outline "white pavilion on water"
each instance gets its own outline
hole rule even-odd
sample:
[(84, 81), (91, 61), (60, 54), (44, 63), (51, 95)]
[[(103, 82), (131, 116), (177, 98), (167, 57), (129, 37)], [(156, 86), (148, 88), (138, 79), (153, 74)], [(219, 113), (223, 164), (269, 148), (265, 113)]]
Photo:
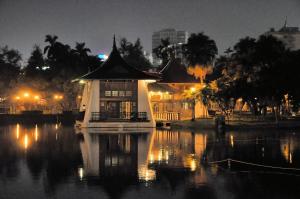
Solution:
[(158, 77), (139, 70), (127, 64), (121, 56), (116, 46), (115, 39), (114, 39), (112, 52), (110, 54), (107, 60), (99, 67), (93, 71), (78, 78), (85, 83), (80, 108), (80, 116), (76, 122), (76, 126), (82, 128), (96, 127), (103, 128), (152, 128), (156, 126), (150, 103), (147, 84), (156, 80)]

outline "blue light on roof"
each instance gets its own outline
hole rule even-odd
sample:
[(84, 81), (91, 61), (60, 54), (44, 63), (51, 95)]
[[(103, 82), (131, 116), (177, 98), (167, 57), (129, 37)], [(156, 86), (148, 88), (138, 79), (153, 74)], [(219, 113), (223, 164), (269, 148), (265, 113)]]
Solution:
[(102, 60), (105, 60), (109, 57), (105, 54), (100, 53), (99, 55), (98, 53), (98, 58)]

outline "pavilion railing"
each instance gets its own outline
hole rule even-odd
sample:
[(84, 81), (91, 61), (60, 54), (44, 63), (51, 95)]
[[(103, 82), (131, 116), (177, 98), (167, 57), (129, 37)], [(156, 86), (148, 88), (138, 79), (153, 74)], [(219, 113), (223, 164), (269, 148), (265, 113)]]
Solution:
[(158, 121), (173, 121), (180, 120), (180, 113), (178, 112), (155, 112), (154, 115), (155, 120)]
[(92, 112), (90, 121), (92, 122), (103, 121), (120, 121), (137, 122), (141, 122), (148, 121), (148, 119), (147, 112), (120, 112), (116, 113), (102, 112)]

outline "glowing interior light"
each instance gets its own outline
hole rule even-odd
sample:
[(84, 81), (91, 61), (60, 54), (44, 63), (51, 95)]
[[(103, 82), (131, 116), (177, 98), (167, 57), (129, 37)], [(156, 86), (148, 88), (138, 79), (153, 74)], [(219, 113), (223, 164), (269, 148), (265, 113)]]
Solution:
[(80, 80), (79, 83), (81, 84), (85, 84), (85, 81), (84, 80)]
[(197, 167), (197, 164), (195, 159), (192, 159), (190, 162), (190, 169), (191, 171), (195, 171)]
[(84, 169), (83, 168), (79, 168), (78, 171), (79, 179), (80, 177), (81, 181), (84, 176)]
[(233, 135), (230, 135), (230, 144), (232, 148), (234, 145), (234, 139)]
[(27, 133), (24, 137), (24, 148), (27, 149), (28, 147), (28, 137)]
[(35, 141), (38, 141), (38, 128), (36, 124), (35, 127)]
[(17, 124), (16, 129), (16, 138), (19, 139), (19, 124)]
[(26, 92), (22, 95), (27, 98), (28, 96), (29, 98), (29, 93), (27, 92)]
[(197, 90), (195, 89), (197, 88), (193, 87), (189, 89), (191, 90), (190, 91), (193, 93)]
[(150, 159), (149, 157), (150, 161), (150, 163), (151, 165), (154, 161), (154, 155), (152, 154), (150, 154)]

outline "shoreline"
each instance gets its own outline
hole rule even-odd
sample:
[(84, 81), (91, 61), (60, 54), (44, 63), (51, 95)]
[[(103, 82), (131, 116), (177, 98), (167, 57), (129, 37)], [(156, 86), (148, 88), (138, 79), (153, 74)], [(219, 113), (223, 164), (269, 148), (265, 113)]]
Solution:
[[(226, 127), (225, 125), (226, 130), (231, 130), (252, 129), (300, 129), (300, 120), (283, 120), (278, 122), (278, 124), (277, 125), (275, 121), (263, 121), (259, 120), (247, 121), (240, 120), (236, 121), (226, 121)], [(180, 121), (172, 122), (171, 125), (171, 129), (181, 129), (202, 130), (215, 130), (215, 123), (214, 119), (198, 119), (194, 121)]]

